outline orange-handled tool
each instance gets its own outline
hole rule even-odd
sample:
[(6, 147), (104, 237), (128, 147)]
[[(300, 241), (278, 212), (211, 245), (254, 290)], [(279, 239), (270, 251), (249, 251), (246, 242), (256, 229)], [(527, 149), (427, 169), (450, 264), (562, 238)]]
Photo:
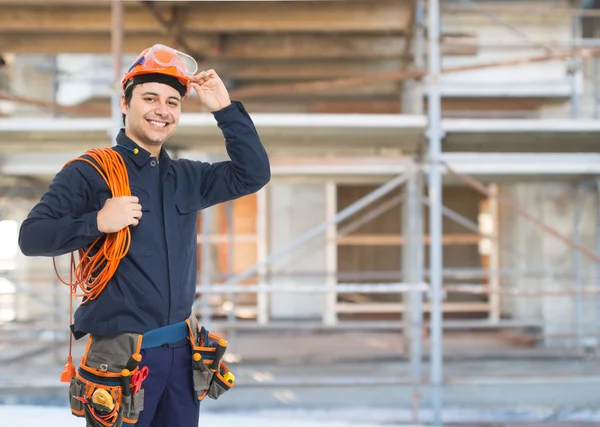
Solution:
[(142, 357), (140, 353), (134, 353), (130, 358), (127, 363), (125, 367), (127, 369), (131, 372), (135, 370), (141, 361)]
[(194, 363), (197, 369), (204, 373), (208, 370), (204, 363), (201, 354), (198, 352), (194, 352), (193, 357)]
[(126, 368), (121, 371), (121, 380), (122, 392), (123, 396), (130, 396), (131, 394), (131, 372)]
[(220, 339), (217, 344), (215, 352), (214, 359), (210, 367), (211, 371), (216, 371), (227, 348), (228, 344), (226, 340), (222, 339)]

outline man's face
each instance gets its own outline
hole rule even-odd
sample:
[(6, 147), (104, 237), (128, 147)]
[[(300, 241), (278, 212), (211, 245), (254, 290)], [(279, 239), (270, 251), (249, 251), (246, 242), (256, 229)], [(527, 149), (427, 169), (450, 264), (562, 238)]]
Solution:
[(178, 91), (169, 85), (153, 82), (136, 85), (133, 89), (132, 96), (129, 106), (125, 104), (124, 96), (121, 100), (121, 112), (126, 115), (126, 130), (128, 135), (138, 143), (151, 146), (160, 146), (171, 137), (176, 130), (181, 113), (181, 97)]

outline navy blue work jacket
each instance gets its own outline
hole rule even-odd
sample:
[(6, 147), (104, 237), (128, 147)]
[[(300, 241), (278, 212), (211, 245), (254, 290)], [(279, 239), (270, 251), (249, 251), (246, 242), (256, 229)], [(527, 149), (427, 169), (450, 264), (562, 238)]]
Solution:
[[(150, 157), (150, 153), (141, 148), (121, 131), (117, 138), (118, 145), (112, 148), (123, 156), (129, 176), (131, 193), (139, 198), (143, 213), (140, 223), (131, 229), (131, 245), (128, 253), (121, 261), (115, 274), (99, 297), (80, 306), (75, 312), (73, 330), (76, 337), (89, 333), (98, 335), (111, 336), (124, 332), (141, 333), (184, 320), (189, 317), (194, 299), (197, 275), (197, 215), (199, 210), (256, 192), (270, 181), (269, 159), (251, 119), (241, 103), (233, 101), (231, 105), (213, 114), (225, 138), (227, 152), (231, 160), (211, 164), (183, 159), (173, 161), (162, 148), (159, 159)], [(28, 256), (58, 256), (88, 247), (103, 234), (97, 230), (97, 214), (111, 194), (104, 181), (92, 166), (82, 161), (74, 161), (64, 168), (55, 176), (49, 188), (21, 226), (19, 240), (21, 251)], [(139, 148), (138, 154), (134, 154), (133, 148)]]

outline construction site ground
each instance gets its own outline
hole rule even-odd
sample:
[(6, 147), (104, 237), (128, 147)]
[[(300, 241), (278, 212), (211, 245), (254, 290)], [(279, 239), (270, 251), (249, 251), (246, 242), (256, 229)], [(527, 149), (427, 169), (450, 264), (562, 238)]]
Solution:
[[(241, 331), (225, 334), (230, 344), (228, 351), (229, 366), (236, 375), (236, 387), (217, 401), (207, 400), (201, 405), (204, 416), (253, 417), (257, 419), (301, 420), (332, 425), (336, 422), (357, 425), (386, 425), (430, 421), (430, 389), (426, 382), (417, 390), (409, 384), (393, 384), (397, 380), (404, 382), (410, 378), (410, 365), (400, 332), (338, 331)], [(559, 345), (550, 348), (540, 347), (530, 335), (512, 329), (501, 330), (448, 331), (444, 337), (444, 373), (447, 383), (444, 388), (444, 419), (450, 425), (518, 426), (525, 422), (549, 426), (600, 425), (600, 356), (593, 347), (570, 352)], [(21, 339), (18, 346), (6, 339), (0, 341), (0, 352), (8, 362), (0, 365), (0, 405), (0, 413), (14, 409), (11, 405), (66, 406), (66, 386), (58, 381), (68, 350), (66, 335), (56, 336), (46, 333), (36, 340)], [(425, 381), (429, 373), (426, 338), (422, 368)], [(85, 344), (85, 339), (75, 343), (74, 360), (79, 360)]]

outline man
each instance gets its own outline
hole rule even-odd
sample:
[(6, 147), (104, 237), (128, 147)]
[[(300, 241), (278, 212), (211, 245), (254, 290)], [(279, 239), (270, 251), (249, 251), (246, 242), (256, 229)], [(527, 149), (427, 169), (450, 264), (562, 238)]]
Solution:
[[(197, 72), (197, 66), (191, 57), (162, 45), (157, 45), (143, 51), (123, 79), (121, 105), (124, 123), (113, 149), (124, 158), (132, 196), (112, 197), (107, 185), (94, 167), (83, 161), (71, 162), (57, 174), (49, 188), (21, 226), (19, 241), (22, 252), (28, 256), (57, 256), (88, 247), (98, 238), (130, 227), (131, 238), (130, 249), (97, 299), (85, 302), (76, 311), (72, 330), (76, 340), (89, 333), (91, 337), (115, 337), (125, 333), (142, 334), (142, 344), (154, 341), (156, 345), (142, 346), (140, 367), (147, 366), (149, 374), (144, 381), (143, 409), (135, 426), (198, 426), (199, 398), (194, 392), (190, 340), (172, 327), (184, 324), (190, 315), (195, 293), (197, 266), (196, 222), (198, 210), (256, 192), (270, 181), (269, 160), (250, 117), (240, 102), (231, 101), (225, 85), (214, 70)], [(177, 130), (183, 100), (191, 89), (195, 90), (202, 104), (211, 111), (224, 135), (227, 152), (231, 160), (212, 164), (187, 160), (172, 160), (162, 146)], [(104, 361), (95, 372), (110, 371), (110, 362)], [(86, 361), (92, 366), (90, 353)]]

